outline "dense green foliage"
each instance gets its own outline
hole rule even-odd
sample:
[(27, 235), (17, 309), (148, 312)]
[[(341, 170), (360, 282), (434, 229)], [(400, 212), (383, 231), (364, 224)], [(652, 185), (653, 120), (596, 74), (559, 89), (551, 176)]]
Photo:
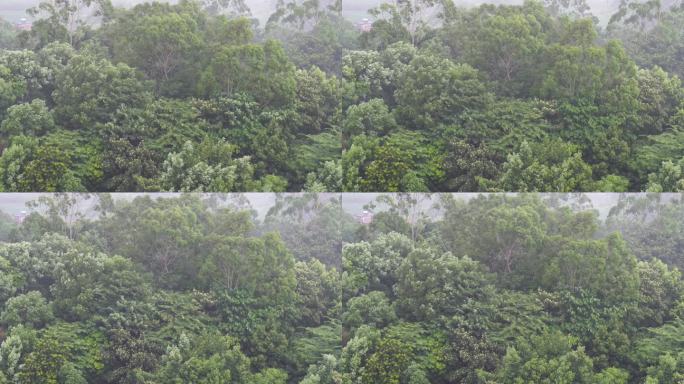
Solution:
[[(587, 209), (585, 196), (486, 195), (466, 201), (446, 195), (426, 200), (418, 196), (395, 195), (381, 199), (390, 210), (377, 214), (375, 222), (358, 232), (366, 240), (345, 246), (343, 253), (343, 306), (342, 319), (344, 347), (333, 370), (342, 381), (320, 381), (326, 383), (680, 383), (684, 378), (684, 359), (682, 339), (682, 305), (684, 297), (684, 281), (679, 269), (682, 265), (681, 221), (684, 206), (680, 200), (659, 201), (657, 196), (622, 199), (605, 223), (599, 219), (596, 211)], [(441, 216), (429, 215), (427, 203), (439, 201)], [(677, 228), (663, 229), (677, 220)]]
[[(193, 195), (154, 200), (145, 196), (131, 201), (115, 200), (108, 196), (55, 195), (42, 197), (36, 203), (42, 214), (34, 212), (5, 236), (12, 241), (0, 244), (0, 383), (286, 383), (300, 381), (307, 369), (325, 354), (339, 354), (341, 328), (339, 319), (340, 303), (339, 245), (334, 225), (322, 233), (303, 234), (310, 222), (339, 222), (339, 200), (310, 196), (278, 200), (286, 213), (276, 212), (268, 215), (267, 224), (256, 219), (248, 208), (238, 208), (241, 202)], [(321, 259), (294, 245), (297, 241), (320, 242)], [(310, 219), (290, 220), (286, 230), (277, 223), (299, 213)], [(94, 215), (86, 215), (83, 210), (93, 202)]]
[[(490, 195), (467, 199), (449, 196), (389, 195), (380, 197), (366, 208), (375, 212), (372, 223), (363, 225), (354, 220), (338, 195), (279, 195), (265, 217), (251, 210), (244, 195), (183, 195), (154, 199), (149, 196), (128, 199), (108, 196), (66, 195), (43, 196), (33, 205), (40, 208), (10, 230), (0, 248), (0, 383), (208, 383), (281, 384), (604, 383), (644, 383), (677, 384), (684, 380), (684, 285), (681, 270), (683, 201), (676, 199), (660, 200), (654, 197), (624, 197), (605, 221), (578, 195)], [(662, 230), (663, 223), (678, 221), (677, 228)]]
[(32, 12), (37, 18), (32, 30), (15, 33), (6, 25), (0, 25), (0, 144), (0, 187), (5, 191), (549, 191), (675, 191), (684, 189), (684, 98), (683, 75), (684, 8), (658, 1), (625, 1), (606, 28), (595, 21), (583, 1), (526, 0), (522, 5), (458, 7), (451, 1), (416, 0), (386, 3), (371, 11), (375, 20), (370, 31), (363, 32), (340, 16), (341, 2), (282, 1), (263, 28), (245, 16), (242, 1), (184, 0), (174, 5), (163, 2), (144, 3), (129, 9), (115, 8), (106, 0), (77, 0), (68, 2), (44, 2)]

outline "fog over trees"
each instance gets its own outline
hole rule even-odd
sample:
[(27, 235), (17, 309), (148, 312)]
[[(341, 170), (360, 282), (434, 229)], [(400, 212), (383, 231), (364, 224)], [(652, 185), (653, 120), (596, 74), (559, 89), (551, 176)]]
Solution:
[[(616, 195), (612, 211), (601, 219), (585, 194), (485, 194), (466, 199), (451, 195), (389, 194), (376, 196), (365, 208), (373, 217), (365, 221), (344, 211), (340, 194), (277, 194), (267, 215), (256, 217), (242, 195), (185, 195), (123, 199), (104, 194), (46, 194), (30, 205), (40, 208), (18, 221), (2, 213), (0, 220), (0, 383), (35, 384), (115, 383), (120, 384), (213, 383), (252, 384), (448, 384), (452, 383), (679, 384), (684, 378), (684, 282), (680, 269), (684, 266), (684, 205), (681, 195)], [(97, 208), (93, 216), (81, 211), (86, 204)]]
[[(17, 17), (26, 17), (23, 14), (26, 9), (36, 6), (40, 0), (3, 0), (3, 3), (0, 7), (0, 16), (15, 22)], [(343, 2), (344, 10), (353, 21), (359, 21), (354, 18), (363, 14), (369, 9), (373, 8), (380, 4), (383, 0), (347, 0)], [(278, 0), (245, 0), (245, 2), (252, 11), (253, 15), (261, 20), (265, 20), (276, 8)], [(619, 7), (620, 0), (587, 0), (588, 4), (596, 15), (603, 17), (607, 16)], [(522, 4), (523, 0), (493, 0), (487, 1), (465, 0), (460, 0), (455, 3), (460, 5), (473, 6), (483, 3), (517, 5)], [(145, 0), (112, 0), (113, 5), (129, 7), (145, 2)], [(177, 0), (165, 2), (176, 3)]]
[[(0, 193), (0, 299), (0, 384), (524, 384), (683, 384), (684, 375), (684, 0), (533, 0), (479, 3), (447, 0), (278, 0), (273, 2), (230, 0), (189, 0), (124, 3), (106, 0), (0, 1), (0, 192), (47, 192), (30, 196)], [(206, 192), (270, 192), (256, 195)]]
[(280, 0), (266, 19), (255, 23), (240, 1), (184, 0), (174, 4), (154, 2), (127, 8), (113, 7), (108, 0), (42, 1), (30, 25), (0, 24), (0, 189), (7, 191), (338, 191), (361, 192), (396, 191), (549, 191), (679, 191), (684, 189), (684, 8), (680, 0), (668, 2), (627, 0), (599, 19), (583, 1), (529, 0), (517, 5), (482, 4), (465, 8), (452, 1), (417, 0), (379, 3), (365, 23), (347, 13), (360, 2)]

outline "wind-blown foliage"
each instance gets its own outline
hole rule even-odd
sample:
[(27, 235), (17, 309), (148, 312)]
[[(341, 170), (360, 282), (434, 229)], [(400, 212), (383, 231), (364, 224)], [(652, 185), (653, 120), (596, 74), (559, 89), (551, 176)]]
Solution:
[(411, 0), (383, 3), (369, 12), (371, 24), (358, 28), (343, 17), (343, 1), (279, 1), (274, 13), (261, 28), (241, 0), (182, 0), (175, 4), (151, 1), (126, 9), (112, 6), (109, 0), (41, 1), (32, 30), (6, 34), (0, 25), (0, 188), (5, 191), (343, 191), (355, 192), (430, 191), (676, 191), (684, 189), (682, 172), (684, 115), (682, 6), (659, 1), (624, 1), (606, 27), (596, 22), (586, 1), (526, 0), (522, 4), (463, 7), (454, 1)]
[[(0, 250), (0, 383), (184, 383), (188, 382), (309, 384), (386, 383), (505, 383), (558, 381), (566, 383), (679, 383), (684, 375), (684, 283), (681, 272), (681, 230), (662, 230), (684, 211), (682, 200), (632, 196), (620, 199), (607, 219), (600, 218), (583, 195), (491, 195), (475, 196), (382, 195), (363, 208), (375, 213), (371, 223), (357, 223), (344, 199), (372, 199), (366, 196), (316, 194), (272, 195), (270, 212), (250, 210), (250, 197), (235, 195), (116, 196), (44, 195), (30, 207), (37, 208), (20, 224), (12, 224)], [(658, 248), (647, 246), (653, 235), (647, 228), (659, 229)]]

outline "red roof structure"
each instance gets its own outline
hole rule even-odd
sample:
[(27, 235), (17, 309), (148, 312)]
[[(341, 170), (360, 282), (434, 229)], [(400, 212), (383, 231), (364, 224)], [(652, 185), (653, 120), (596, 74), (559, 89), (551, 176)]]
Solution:
[(374, 214), (369, 211), (363, 211), (362, 215), (357, 215), (356, 217), (359, 223), (363, 224), (364, 225), (368, 225), (372, 223), (373, 219), (373, 215)]
[(368, 18), (364, 18), (356, 25), (358, 29), (362, 32), (370, 32), (372, 29), (372, 23)]
[(14, 219), (16, 224), (22, 224), (28, 215), (29, 214), (25, 211), (23, 211), (14, 215)]
[(15, 23), (15, 27), (17, 30), (24, 31), (30, 31), (32, 28), (32, 23), (27, 20), (28, 19), (22, 18), (19, 22)]

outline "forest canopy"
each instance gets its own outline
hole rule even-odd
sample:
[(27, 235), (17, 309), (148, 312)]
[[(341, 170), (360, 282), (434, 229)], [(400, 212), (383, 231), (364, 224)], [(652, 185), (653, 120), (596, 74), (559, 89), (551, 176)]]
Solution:
[(616, 199), (610, 211), (593, 209), (591, 198), (584, 195), (537, 194), (464, 196), (407, 194), (379, 195), (363, 208), (372, 220), (359, 220), (360, 207), (354, 195), (279, 194), (267, 212), (252, 209), (249, 198), (241, 195), (188, 195), (124, 198), (106, 195), (44, 195), (30, 204), (30, 213), (18, 224), (8, 215), (1, 216), (0, 273), (0, 383), (233, 383), (237, 384), (470, 383), (618, 383), (678, 384), (684, 380), (684, 258), (684, 201), (677, 195), (626, 195)]
[(0, 23), (0, 189), (14, 191), (410, 191), (678, 191), (684, 189), (684, 68), (684, 7), (680, 1), (624, 1), (607, 25), (594, 17), (584, 1), (527, 0), (521, 5), (490, 5), (463, 7), (452, 1), (413, 0), (382, 4), (370, 11), (372, 25), (355, 25), (341, 16), (342, 2), (284, 0), (264, 25), (250, 18), (243, 1), (180, 1), (176, 4), (149, 2), (129, 8), (113, 7), (108, 0), (43, 1), (31, 13), (35, 18), (30, 31), (15, 31), (10, 23)]

